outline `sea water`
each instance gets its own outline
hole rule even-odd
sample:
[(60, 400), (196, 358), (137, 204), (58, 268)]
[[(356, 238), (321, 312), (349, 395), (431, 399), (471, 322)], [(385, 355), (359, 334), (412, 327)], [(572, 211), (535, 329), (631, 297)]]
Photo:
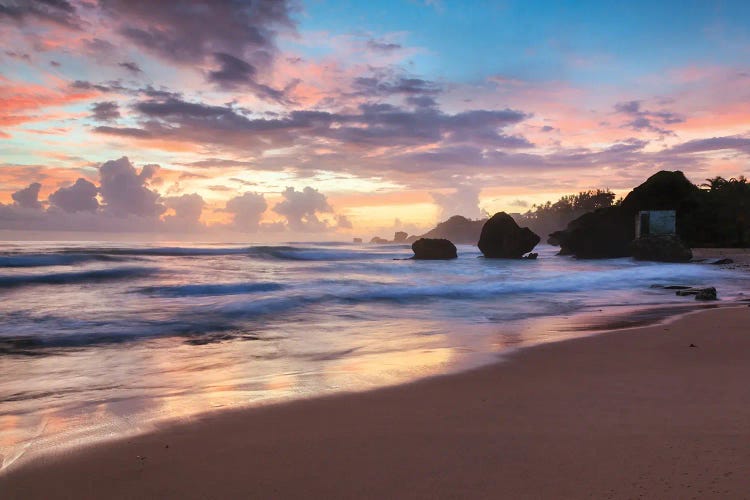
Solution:
[(3, 468), (34, 453), (145, 431), (162, 421), (189, 418), (209, 411), (388, 385), (481, 365), (511, 349), (581, 334), (569, 326), (579, 317), (615, 310), (692, 305), (696, 302), (653, 285), (716, 286), (723, 300), (738, 300), (750, 288), (746, 275), (707, 264), (660, 264), (621, 259), (582, 261), (555, 255), (557, 248), (541, 246), (538, 260), (494, 260), (482, 258), (476, 246), (460, 246), (457, 261), (414, 261), (408, 245), (355, 245), (332, 242), (257, 246), (243, 244), (117, 245), (98, 243), (0, 243), (0, 459)]

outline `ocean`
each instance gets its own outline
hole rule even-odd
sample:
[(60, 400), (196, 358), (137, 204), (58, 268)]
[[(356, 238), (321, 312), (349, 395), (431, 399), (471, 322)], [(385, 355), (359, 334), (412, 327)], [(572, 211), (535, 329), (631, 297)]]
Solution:
[(538, 260), (485, 260), (475, 246), (460, 246), (456, 261), (414, 261), (408, 245), (356, 245), (333, 242), (274, 245), (162, 244), (34, 243), (0, 243), (0, 468), (41, 452), (144, 432), (172, 419), (189, 419), (206, 412), (339, 392), (370, 389), (491, 363), (512, 349), (577, 336), (610, 323), (623, 326), (697, 305), (695, 301), (654, 285), (716, 286), (722, 301), (742, 300), (750, 290), (748, 275), (709, 264), (660, 264), (621, 259), (583, 261), (555, 255), (556, 247), (538, 246)]

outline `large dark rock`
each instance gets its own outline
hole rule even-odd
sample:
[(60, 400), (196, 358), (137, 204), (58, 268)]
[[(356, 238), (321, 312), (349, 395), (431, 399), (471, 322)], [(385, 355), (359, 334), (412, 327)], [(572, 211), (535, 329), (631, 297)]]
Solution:
[(421, 236), (424, 238), (445, 238), (457, 243), (475, 245), (479, 238), (483, 226), (486, 220), (471, 220), (459, 215), (455, 215), (440, 223), (434, 228)]
[(630, 247), (633, 257), (638, 260), (669, 262), (689, 262), (692, 258), (692, 252), (678, 237), (671, 235), (654, 235), (636, 239), (631, 243)]
[(414, 252), (414, 259), (423, 260), (444, 260), (457, 258), (457, 250), (455, 245), (450, 241), (446, 239), (438, 239), (420, 238), (411, 245)]
[(478, 246), (486, 258), (520, 258), (525, 254), (531, 251), (540, 241), (540, 237), (527, 228), (520, 228), (512, 217), (503, 211), (492, 216), (484, 225), (481, 232)]
[(678, 290), (675, 295), (682, 296), (694, 296), (696, 300), (717, 300), (717, 292), (715, 287), (708, 287), (704, 288), (691, 288), (684, 290)]
[(590, 212), (570, 222), (565, 230), (553, 232), (548, 241), (559, 243), (562, 255), (573, 255), (579, 258), (614, 258), (632, 255), (631, 243), (635, 237), (635, 215), (642, 210), (677, 210), (677, 232), (689, 242), (694, 230), (693, 218), (699, 203), (700, 190), (687, 179), (681, 171), (659, 171), (630, 192), (620, 204)]

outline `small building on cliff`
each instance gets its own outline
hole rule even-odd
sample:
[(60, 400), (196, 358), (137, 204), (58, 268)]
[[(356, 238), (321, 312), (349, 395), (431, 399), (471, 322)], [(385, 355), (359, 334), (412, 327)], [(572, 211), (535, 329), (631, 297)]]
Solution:
[(635, 224), (635, 239), (645, 236), (658, 235), (676, 235), (676, 210), (644, 210), (637, 213)]

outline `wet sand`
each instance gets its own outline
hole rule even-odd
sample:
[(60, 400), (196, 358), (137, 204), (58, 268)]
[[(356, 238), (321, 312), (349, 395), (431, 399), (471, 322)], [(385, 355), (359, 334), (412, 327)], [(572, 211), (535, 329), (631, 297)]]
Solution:
[(7, 471), (0, 478), (1, 498), (596, 498), (747, 498), (750, 484), (750, 307), (700, 310), (672, 322), (539, 346), (514, 353), (502, 362), (478, 370), (370, 392), (313, 399), (255, 409), (232, 411), (166, 427), (153, 433), (42, 458)]
[(734, 262), (730, 264), (723, 264), (726, 268), (750, 270), (750, 249), (740, 248), (692, 248), (694, 260), (700, 260), (715, 261), (721, 259), (730, 259)]

